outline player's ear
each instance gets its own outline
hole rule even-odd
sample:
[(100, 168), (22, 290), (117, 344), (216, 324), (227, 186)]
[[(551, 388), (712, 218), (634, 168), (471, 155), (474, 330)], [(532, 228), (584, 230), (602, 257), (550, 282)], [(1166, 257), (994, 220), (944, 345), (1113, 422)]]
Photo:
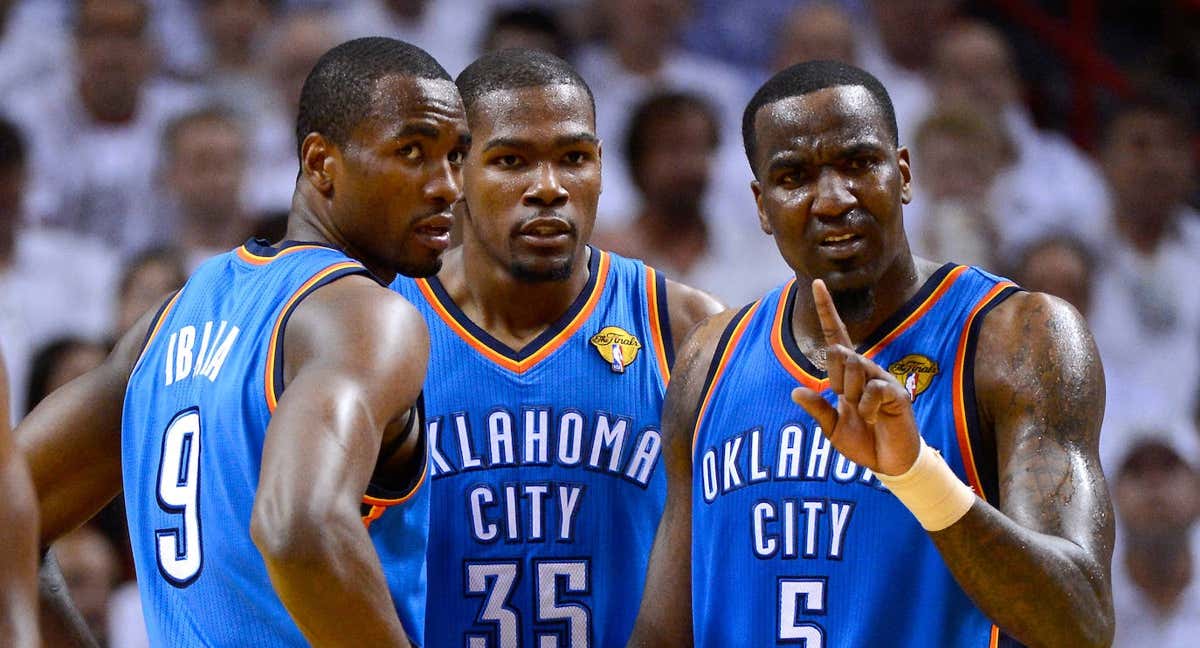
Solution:
[(315, 188), (322, 194), (328, 196), (333, 192), (334, 180), (339, 164), (339, 152), (325, 137), (318, 133), (312, 131), (304, 139), (301, 145), (301, 174)]
[(773, 230), (768, 219), (765, 211), (763, 207), (763, 199), (761, 183), (756, 179), (750, 182), (750, 187), (754, 197), (761, 229), (765, 234), (773, 236)]
[(907, 147), (900, 146), (897, 151), (897, 163), (900, 171), (902, 184), (901, 189), (901, 198), (903, 204), (909, 204), (912, 197), (911, 182), (912, 181), (909, 152)]

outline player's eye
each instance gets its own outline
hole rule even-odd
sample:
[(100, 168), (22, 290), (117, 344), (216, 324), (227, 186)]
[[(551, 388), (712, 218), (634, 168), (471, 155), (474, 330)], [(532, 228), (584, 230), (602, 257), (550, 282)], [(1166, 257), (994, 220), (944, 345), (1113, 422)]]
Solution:
[(520, 159), (518, 156), (509, 154), (510, 155), (503, 155), (493, 159), (494, 164), (502, 168), (513, 168), (520, 164)]
[(584, 163), (590, 159), (590, 155), (583, 151), (573, 151), (568, 153), (564, 156), (564, 160), (569, 164), (574, 165), (579, 165)]
[(869, 169), (873, 163), (873, 159), (866, 157), (858, 157), (852, 158), (845, 164), (847, 168), (854, 171), (863, 171)]
[(462, 150), (457, 150), (449, 152), (448, 159), (452, 165), (459, 166), (465, 162), (466, 152)]
[(416, 161), (422, 158), (422, 151), (420, 146), (415, 144), (410, 144), (400, 147), (397, 151), (397, 155), (407, 160)]

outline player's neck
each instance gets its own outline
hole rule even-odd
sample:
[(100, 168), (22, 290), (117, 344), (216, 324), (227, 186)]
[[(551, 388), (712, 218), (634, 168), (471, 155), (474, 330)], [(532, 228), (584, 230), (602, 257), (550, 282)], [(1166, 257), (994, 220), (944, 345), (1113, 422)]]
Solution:
[(462, 311), (474, 322), (498, 340), (515, 349), (520, 349), (539, 335), (566, 313), (588, 282), (591, 248), (584, 247), (575, 260), (570, 276), (566, 280), (533, 282), (521, 280), (508, 268), (497, 262), (475, 242), (468, 239), (463, 242), (462, 253), (446, 260), (445, 269), (440, 276), (448, 293)]
[[(869, 292), (863, 295), (867, 303), (856, 306), (857, 313), (843, 312), (839, 304), (839, 310), (852, 341), (857, 344), (864, 340), (905, 304), (920, 288), (923, 283), (938, 269), (938, 265), (923, 259), (919, 259), (906, 252), (899, 255)], [(825, 343), (813, 301), (810, 278), (798, 276), (795, 303), (791, 322), (795, 338), (801, 349), (810, 359), (817, 358), (816, 349), (824, 349)], [(839, 298), (839, 293), (834, 292), (835, 304)]]
[(330, 225), (330, 219), (320, 213), (321, 207), (320, 201), (307, 195), (311, 188), (305, 183), (298, 182), (297, 189), (293, 196), (292, 206), (288, 216), (287, 226), (284, 239), (291, 241), (303, 241), (328, 245), (340, 249), (348, 256), (360, 262), (379, 280), (385, 284), (390, 284), (395, 278), (397, 274), (394, 269), (375, 263)]

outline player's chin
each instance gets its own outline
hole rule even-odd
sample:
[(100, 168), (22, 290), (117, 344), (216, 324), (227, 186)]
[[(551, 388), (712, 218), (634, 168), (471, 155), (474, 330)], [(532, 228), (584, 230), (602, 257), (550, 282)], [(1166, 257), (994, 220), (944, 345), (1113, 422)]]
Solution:
[(440, 270), (442, 266), (442, 251), (416, 246), (410, 246), (409, 252), (395, 262), (394, 266), (397, 272), (402, 275), (414, 278), (425, 278), (435, 276)]

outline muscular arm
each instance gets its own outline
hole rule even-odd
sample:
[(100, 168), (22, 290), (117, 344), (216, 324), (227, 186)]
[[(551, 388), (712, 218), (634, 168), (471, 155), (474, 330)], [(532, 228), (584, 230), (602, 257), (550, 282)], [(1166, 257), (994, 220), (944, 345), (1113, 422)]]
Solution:
[(1104, 379), (1099, 356), (1081, 317), (1062, 301), (1040, 294), (1017, 294), (993, 310), (984, 321), (976, 356), (976, 391), (983, 425), (995, 433), (1001, 479), (999, 510), (979, 499), (962, 520), (931, 536), (960, 585), (1001, 629), (1030, 646), (1108, 646), (1113, 632), (1110, 572), (1114, 528), (1110, 499), (1098, 458), (1098, 440), (1104, 404)]
[(9, 427), (8, 384), (3, 361), (0, 357), (0, 545), (3, 549), (0, 553), (0, 645), (22, 648), (33, 648), (39, 644), (36, 619), (37, 522), (34, 496), (24, 460), (13, 445)]
[(428, 334), (418, 312), (400, 297), (363, 277), (344, 278), (316, 291), (299, 306), (287, 325), (284, 340), (286, 387), (268, 426), (251, 525), (252, 536), (266, 563), (273, 586), (306, 638), (318, 646), (409, 646), (389, 592), (377, 554), (359, 515), (360, 500), (375, 468), (385, 428), (400, 425), (421, 391), (429, 351)]
[(734, 314), (730, 311), (713, 317), (699, 325), (682, 345), (666, 397), (662, 422), (668, 483), (666, 500), (649, 563), (646, 584), (636, 624), (628, 645), (632, 648), (680, 647), (693, 645), (691, 587), (692, 436), (707, 370), (722, 332)]
[[(126, 384), (155, 311), (148, 313), (124, 335), (102, 365), (50, 394), (23, 420), (16, 430), (17, 441), (28, 462), (37, 500), (41, 547), (47, 547), (56, 539), (85, 522), (121, 491), (121, 418)], [(56, 566), (43, 566), (39, 582), (40, 624), (45, 646), (97, 646), (70, 600)]]
[(678, 342), (683, 342), (691, 330), (699, 323), (725, 310), (725, 306), (713, 296), (701, 290), (667, 279), (666, 283), (667, 303), (672, 339)]

